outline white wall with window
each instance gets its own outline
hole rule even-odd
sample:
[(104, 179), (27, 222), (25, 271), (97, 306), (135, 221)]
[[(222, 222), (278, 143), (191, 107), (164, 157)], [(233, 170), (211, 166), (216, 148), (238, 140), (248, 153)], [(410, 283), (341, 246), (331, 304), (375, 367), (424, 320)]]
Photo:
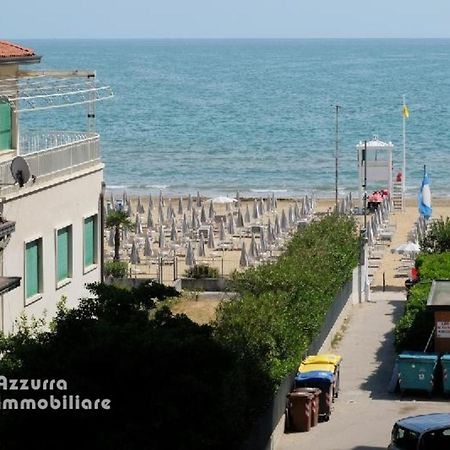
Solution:
[(56, 180), (46, 186), (28, 186), (6, 198), (3, 204), (3, 215), (16, 223), (16, 228), (4, 253), (3, 276), (22, 276), (22, 282), (20, 287), (3, 295), (0, 325), (7, 332), (15, 329), (14, 322), (23, 311), (28, 316), (42, 317), (45, 313), (48, 322), (55, 313), (57, 305), (63, 296), (67, 298), (67, 305), (75, 306), (80, 298), (88, 294), (85, 284), (100, 281), (100, 238), (99, 201), (103, 176), (103, 165), (99, 164), (81, 173)]

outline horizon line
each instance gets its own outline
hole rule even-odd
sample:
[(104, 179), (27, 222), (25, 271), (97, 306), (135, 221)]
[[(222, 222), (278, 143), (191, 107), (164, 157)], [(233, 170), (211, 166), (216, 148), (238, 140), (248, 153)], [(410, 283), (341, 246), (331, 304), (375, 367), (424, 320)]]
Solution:
[(356, 37), (117, 37), (106, 36), (102, 37), (26, 37), (0, 38), (0, 40), (6, 40), (10, 41), (19, 40), (97, 40), (446, 40), (450, 39), (450, 36), (422, 37), (383, 37), (379, 36), (367, 37), (362, 36)]

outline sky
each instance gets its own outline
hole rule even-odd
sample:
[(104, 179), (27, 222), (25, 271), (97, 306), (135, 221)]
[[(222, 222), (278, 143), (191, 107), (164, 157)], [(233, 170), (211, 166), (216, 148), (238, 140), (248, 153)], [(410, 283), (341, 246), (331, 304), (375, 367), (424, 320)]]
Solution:
[(0, 39), (59, 38), (363, 38), (383, 37), (388, 38), (429, 38), (450, 37), (450, 0), (198, 0), (3, 0), (0, 9)]

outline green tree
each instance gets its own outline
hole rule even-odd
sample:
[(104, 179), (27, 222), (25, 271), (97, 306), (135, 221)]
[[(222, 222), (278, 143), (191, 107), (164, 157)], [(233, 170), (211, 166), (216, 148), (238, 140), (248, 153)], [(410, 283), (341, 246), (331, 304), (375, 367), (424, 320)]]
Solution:
[(125, 211), (121, 210), (114, 210), (109, 213), (106, 218), (105, 226), (110, 229), (114, 229), (114, 260), (119, 262), (120, 258), (119, 252), (120, 246), (120, 241), (121, 231), (124, 229), (132, 229), (133, 225), (130, 219)]
[(420, 246), (423, 252), (432, 253), (441, 253), (450, 251), (450, 218), (446, 216), (445, 221), (442, 217), (439, 219), (433, 220), (430, 224), (427, 232), (423, 239), (422, 238), (420, 242)]

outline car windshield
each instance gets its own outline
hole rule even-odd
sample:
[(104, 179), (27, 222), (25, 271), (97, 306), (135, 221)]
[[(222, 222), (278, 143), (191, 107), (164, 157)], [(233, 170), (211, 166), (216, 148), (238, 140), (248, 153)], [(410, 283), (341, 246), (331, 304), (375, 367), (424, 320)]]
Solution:
[(392, 436), (392, 441), (399, 450), (416, 450), (417, 448), (419, 433), (407, 429), (402, 427), (396, 426), (393, 431)]

